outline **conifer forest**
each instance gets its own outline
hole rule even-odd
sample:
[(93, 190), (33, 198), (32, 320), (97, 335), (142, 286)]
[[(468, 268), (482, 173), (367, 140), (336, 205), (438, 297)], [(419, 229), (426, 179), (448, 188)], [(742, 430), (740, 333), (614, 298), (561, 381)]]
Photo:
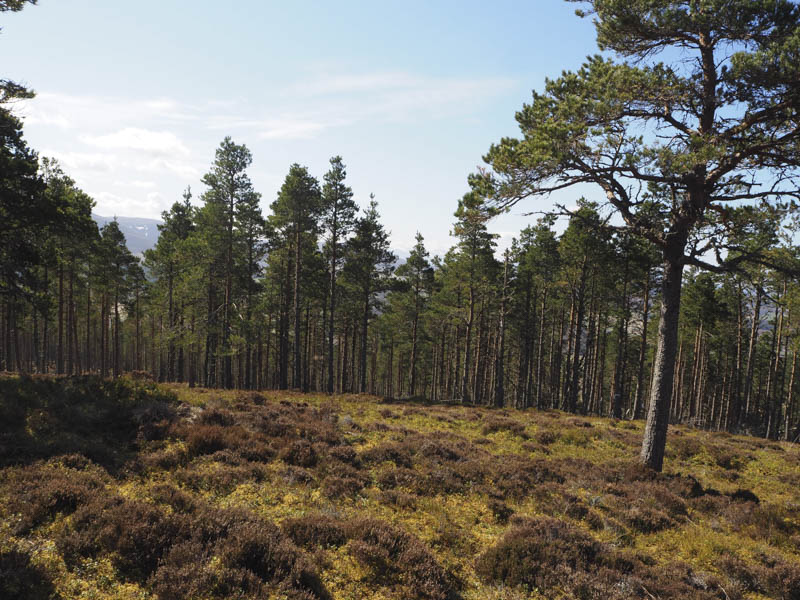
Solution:
[[(138, 450), (134, 463), (124, 463), (122, 452), (79, 441), (89, 426), (73, 415), (77, 427), (54, 445), (27, 445), (33, 439), (0, 424), (0, 466), (81, 471), (60, 496), (35, 487), (39, 474), (0, 477), (5, 515), (21, 514), (15, 540), (78, 510), (42, 535), (52, 536), (66, 566), (33, 567), (0, 543), (0, 574), (40, 568), (73, 574), (53, 577), (63, 598), (96, 580), (75, 556), (111, 556), (113, 579), (133, 583), (107, 589), (110, 598), (798, 598), (797, 442), (800, 438), (800, 5), (791, 0), (568, 0), (594, 25), (599, 52), (540, 83), (516, 114), (516, 135), (496, 138), (452, 204), (451, 248), (434, 255), (419, 232), (413, 241), (393, 239), (380, 197), (356, 198), (348, 175), (360, 168), (346, 156), (332, 156), (324, 173), (303, 166), (303, 156), (288, 159), (274, 198), (263, 195), (253, 182), (253, 154), (246, 145), (222, 133), (206, 168), (162, 214), (153, 247), (135, 254), (116, 219), (98, 226), (92, 212), (96, 201), (71, 178), (69, 167), (32, 147), (26, 139), (18, 102), (34, 97), (27, 84), (0, 80), (0, 415), (37, 427), (36, 416), (68, 405), (48, 404), (53, 385), (78, 405), (96, 393), (103, 410), (141, 420), (120, 436)], [(253, 516), (214, 533), (188, 534), (176, 523), (181, 510), (196, 524), (245, 500), (249, 511), (260, 505), (243, 482), (279, 485), (267, 462), (291, 465), (281, 474), (304, 512), (285, 499), (259, 509), (276, 522), (268, 542), (254, 534)], [(131, 489), (98, 509), (87, 490), (106, 489), (106, 477), (141, 477), (162, 468), (167, 484)], [(184, 542), (112, 536), (113, 520), (136, 513)], [(504, 245), (491, 228), (492, 219), (514, 210), (535, 216)], [(434, 498), (475, 521), (475, 532), (453, 533), (462, 526), (431, 517)], [(149, 422), (131, 407), (151, 397), (184, 403)], [(231, 470), (225, 484), (190, 469), (210, 456)], [(0, 0), (0, 13), (48, 10), (34, 0)], [(746, 445), (759, 479), (736, 453)], [(359, 521), (355, 498), (376, 509)], [(30, 408), (1, 408), (16, 393)], [(90, 458), (111, 475), (75, 465)], [(736, 536), (748, 536), (747, 554), (737, 554)], [(693, 566), (665, 566), (671, 552)], [(48, 435), (72, 421), (49, 422)], [(253, 555), (285, 562), (263, 566)], [(348, 502), (318, 513), (324, 502)]]

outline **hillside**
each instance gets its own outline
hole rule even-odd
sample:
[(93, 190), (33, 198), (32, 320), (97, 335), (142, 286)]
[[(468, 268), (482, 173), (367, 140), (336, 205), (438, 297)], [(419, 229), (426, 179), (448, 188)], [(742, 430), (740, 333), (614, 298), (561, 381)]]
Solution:
[(100, 228), (110, 221), (116, 218), (120, 229), (124, 235), (128, 249), (135, 255), (142, 255), (144, 251), (155, 247), (158, 240), (159, 234), (158, 226), (162, 222), (159, 220), (146, 218), (118, 216), (116, 217), (107, 217), (94, 214), (92, 216)]
[(5, 376), (0, 385), (0, 598), (426, 598), (431, 599), (620, 598), (800, 598), (800, 450), (796, 445), (674, 427), (670, 432), (666, 473), (657, 475), (636, 466), (642, 423), (578, 417), (555, 411), (502, 411), (470, 406), (393, 402), (365, 396), (322, 397), (287, 393), (222, 392), (130, 380), (23, 378)]

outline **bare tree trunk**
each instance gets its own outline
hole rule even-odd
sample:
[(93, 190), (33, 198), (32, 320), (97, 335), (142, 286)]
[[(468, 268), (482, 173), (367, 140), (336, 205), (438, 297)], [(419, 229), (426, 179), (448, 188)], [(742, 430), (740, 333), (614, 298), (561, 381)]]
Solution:
[(793, 353), (791, 374), (785, 402), (784, 413), (784, 432), (783, 439), (786, 441), (792, 441), (791, 419), (793, 408), (793, 392), (797, 362), (797, 353), (795, 350)]
[(501, 409), (504, 405), (504, 365), (505, 343), (505, 319), (507, 296), (509, 256), (507, 250), (505, 256), (504, 273), (498, 331), (497, 354), (495, 364), (495, 406)]
[(64, 336), (64, 295), (63, 291), (64, 283), (64, 278), (63, 265), (60, 264), (58, 270), (58, 329), (57, 336), (58, 336), (56, 352), (56, 374), (63, 374), (64, 370), (64, 348), (63, 344)]
[(677, 345), (683, 264), (678, 257), (682, 255), (684, 245), (680, 244), (679, 252), (674, 253), (678, 256), (666, 257), (665, 262), (658, 339), (655, 357), (650, 401), (641, 452), (641, 460), (644, 465), (658, 472), (662, 470), (669, 418), (670, 400), (672, 393)]
[(544, 376), (543, 369), (543, 361), (544, 339), (546, 311), (547, 289), (545, 286), (542, 293), (541, 315), (540, 319), (537, 352), (536, 381), (536, 407), (542, 409), (542, 388)]
[(758, 339), (760, 320), (760, 314), (762, 295), (760, 284), (756, 290), (756, 296), (753, 313), (749, 346), (748, 351), (745, 381), (745, 418), (751, 413), (752, 392), (752, 381), (755, 363), (755, 351)]
[(633, 414), (633, 419), (641, 419), (643, 410), (644, 372), (645, 363), (647, 348), (647, 332), (649, 312), (650, 278), (650, 273), (648, 268), (645, 283), (645, 287), (643, 297), (642, 339), (640, 349), (636, 391)]
[(301, 235), (298, 227), (295, 236), (295, 253), (294, 276), (293, 301), (294, 317), (294, 354), (293, 377), (293, 389), (301, 389), (301, 370), (302, 364), (301, 341), (301, 316), (300, 293), (301, 259)]

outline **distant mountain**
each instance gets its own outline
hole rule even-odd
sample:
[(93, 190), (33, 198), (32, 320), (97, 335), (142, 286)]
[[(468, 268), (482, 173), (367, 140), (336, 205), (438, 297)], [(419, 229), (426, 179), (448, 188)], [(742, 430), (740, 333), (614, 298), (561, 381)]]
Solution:
[[(159, 235), (158, 226), (162, 221), (155, 219), (117, 216), (116, 219), (122, 232), (125, 236), (129, 250), (136, 255), (142, 255), (145, 250), (152, 248), (156, 245)], [(393, 249), (391, 250), (397, 256), (396, 267), (406, 261), (409, 255), (409, 250)], [(115, 218), (92, 214), (99, 227), (101, 227)]]
[[(122, 217), (118, 216), (116, 219), (122, 232), (125, 236), (129, 250), (136, 255), (141, 255), (146, 250), (154, 247), (158, 240), (159, 232), (157, 227), (161, 222), (160, 220), (144, 218), (130, 217)], [(101, 227), (115, 218), (92, 214), (99, 227)]]

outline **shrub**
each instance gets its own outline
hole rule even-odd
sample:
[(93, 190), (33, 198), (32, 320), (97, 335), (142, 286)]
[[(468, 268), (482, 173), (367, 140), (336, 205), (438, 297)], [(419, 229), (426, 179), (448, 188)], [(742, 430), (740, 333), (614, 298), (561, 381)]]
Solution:
[(116, 469), (122, 465), (135, 447), (140, 428), (148, 428), (153, 418), (160, 421), (172, 414), (176, 400), (173, 394), (162, 390), (152, 383), (124, 378), (106, 380), (93, 376), (74, 377), (0, 377), (0, 421), (3, 425), (3, 436), (0, 442), (0, 465), (18, 464), (61, 454), (81, 454), (104, 467)]
[(723, 514), (735, 531), (745, 532), (757, 539), (762, 539), (773, 544), (781, 543), (800, 531), (800, 527), (797, 523), (800, 516), (798, 509), (793, 511), (788, 506), (768, 505), (763, 504), (755, 505), (750, 502), (732, 502), (724, 509)]
[(380, 493), (378, 500), (385, 504), (389, 504), (401, 508), (415, 509), (417, 505), (417, 495), (406, 493), (401, 491), (393, 490), (385, 490)]
[(362, 462), (367, 465), (374, 464), (378, 464), (389, 461), (393, 462), (399, 467), (411, 468), (412, 464), (411, 453), (407, 447), (397, 443), (386, 443), (368, 449), (361, 453), (360, 457)]
[(579, 599), (678, 598), (685, 600), (709, 600), (728, 597), (732, 600), (737, 596), (728, 596), (713, 577), (694, 573), (688, 567), (674, 564), (659, 564), (649, 557), (622, 552), (597, 542), (585, 532), (555, 519), (539, 518), (512, 519), (512, 527), (494, 546), (478, 557), (475, 567), (478, 575), (485, 581), (537, 589), (546, 598), (575, 598)]
[(601, 549), (600, 544), (580, 530), (554, 519), (541, 517), (530, 519), (516, 519), (511, 529), (501, 538), (497, 544), (478, 557), (475, 566), (476, 572), (482, 579), (513, 586), (526, 585), (531, 588), (549, 588), (563, 585), (575, 570), (587, 570), (597, 557)]
[(178, 515), (167, 515), (152, 505), (137, 501), (130, 501), (119, 498), (99, 498), (83, 506), (74, 513), (70, 526), (57, 538), (57, 545), (68, 564), (74, 565), (79, 558), (95, 556), (101, 553), (111, 555), (115, 567), (124, 578), (143, 583), (155, 570), (161, 558), (170, 546), (188, 535), (189, 525), (185, 517)]
[(536, 441), (542, 445), (547, 446), (552, 444), (557, 441), (560, 437), (560, 433), (551, 429), (540, 429), (535, 436)]
[(210, 491), (220, 494), (228, 494), (237, 486), (248, 481), (253, 481), (257, 482), (263, 480), (265, 472), (261, 465), (249, 463), (242, 465), (229, 465), (222, 463), (206, 462), (176, 471), (174, 475), (175, 480), (194, 491)]
[[(99, 477), (89, 472), (43, 465), (25, 468), (14, 472), (9, 483), (10, 496), (9, 507), (13, 513), (19, 513), (21, 517), (16, 528), (16, 533), (26, 533), (35, 527), (50, 521), (59, 514), (69, 515), (100, 491), (105, 483)], [(75, 457), (67, 458), (74, 463)]]
[(172, 508), (175, 512), (182, 513), (193, 513), (197, 508), (197, 502), (188, 494), (176, 487), (165, 483), (154, 485), (150, 492), (150, 497), (157, 503), (166, 505)]
[(756, 494), (749, 490), (739, 488), (734, 492), (730, 494), (730, 498), (734, 501), (743, 502), (751, 502), (755, 504), (759, 504), (760, 500)]
[(279, 582), (286, 588), (307, 593), (313, 598), (325, 598), (329, 597), (316, 571), (295, 546), (273, 524), (255, 521), (239, 523), (232, 528), (228, 536), (218, 544), (216, 552), (224, 566), (234, 570), (242, 569), (254, 574), (266, 582)]
[(225, 428), (219, 425), (204, 425), (202, 424), (191, 427), (186, 434), (186, 445), (191, 455), (196, 456), (213, 453), (228, 447), (227, 437), (227, 433)]
[(0, 597), (17, 600), (56, 600), (60, 597), (57, 593), (49, 574), (42, 568), (31, 563), (29, 554), (16, 550), (0, 551)]
[(791, 564), (779, 559), (766, 559), (764, 567), (764, 576), (765, 586), (771, 594), (784, 600), (800, 600), (800, 566), (796, 564)]
[(357, 467), (360, 467), (360, 460), (358, 455), (352, 447), (348, 446), (334, 446), (329, 451), (329, 457), (337, 461)]
[(688, 460), (702, 453), (704, 448), (703, 444), (695, 438), (691, 437), (679, 437), (671, 440), (675, 454), (679, 459)]
[(501, 524), (505, 524), (514, 513), (513, 509), (503, 502), (496, 500), (489, 500), (488, 507), (496, 521)]
[(233, 425), (235, 421), (234, 416), (231, 412), (216, 408), (212, 408), (201, 412), (198, 422), (205, 425), (210, 425), (229, 426)]
[(663, 512), (653, 508), (640, 506), (624, 511), (623, 518), (626, 523), (635, 530), (646, 534), (653, 533), (676, 526), (676, 524), (668, 515)]
[(723, 573), (725, 573), (729, 580), (745, 591), (750, 592), (759, 592), (764, 591), (761, 582), (762, 576), (758, 567), (747, 563), (734, 555), (725, 554), (715, 562), (715, 566)]
[(404, 585), (404, 597), (444, 600), (455, 595), (455, 581), (439, 564), (435, 558), (420, 540), (402, 530), (382, 521), (371, 519), (361, 519), (348, 522), (348, 534), (352, 540), (348, 547), (353, 557), (371, 570), (375, 581), (383, 584), (398, 581)]
[(289, 464), (282, 472), (282, 478), (287, 484), (292, 485), (300, 484), (305, 485), (314, 482), (314, 477), (311, 472), (301, 467), (297, 467)]
[(502, 431), (506, 431), (510, 433), (527, 439), (527, 435), (525, 432), (525, 426), (517, 420), (505, 417), (490, 416), (485, 422), (482, 430), (482, 434), (485, 435)]
[(282, 448), (278, 455), (279, 458), (288, 464), (301, 467), (308, 468), (313, 467), (317, 464), (318, 456), (314, 448), (308, 441), (302, 440), (297, 440)]
[(359, 478), (347, 477), (327, 476), (322, 483), (322, 494), (331, 499), (336, 499), (344, 497), (354, 497), (363, 487), (363, 483)]
[(347, 542), (347, 536), (345, 524), (339, 520), (323, 514), (315, 514), (303, 517), (284, 520), (281, 524), (282, 531), (296, 544), (303, 547), (321, 547), (340, 546)]

